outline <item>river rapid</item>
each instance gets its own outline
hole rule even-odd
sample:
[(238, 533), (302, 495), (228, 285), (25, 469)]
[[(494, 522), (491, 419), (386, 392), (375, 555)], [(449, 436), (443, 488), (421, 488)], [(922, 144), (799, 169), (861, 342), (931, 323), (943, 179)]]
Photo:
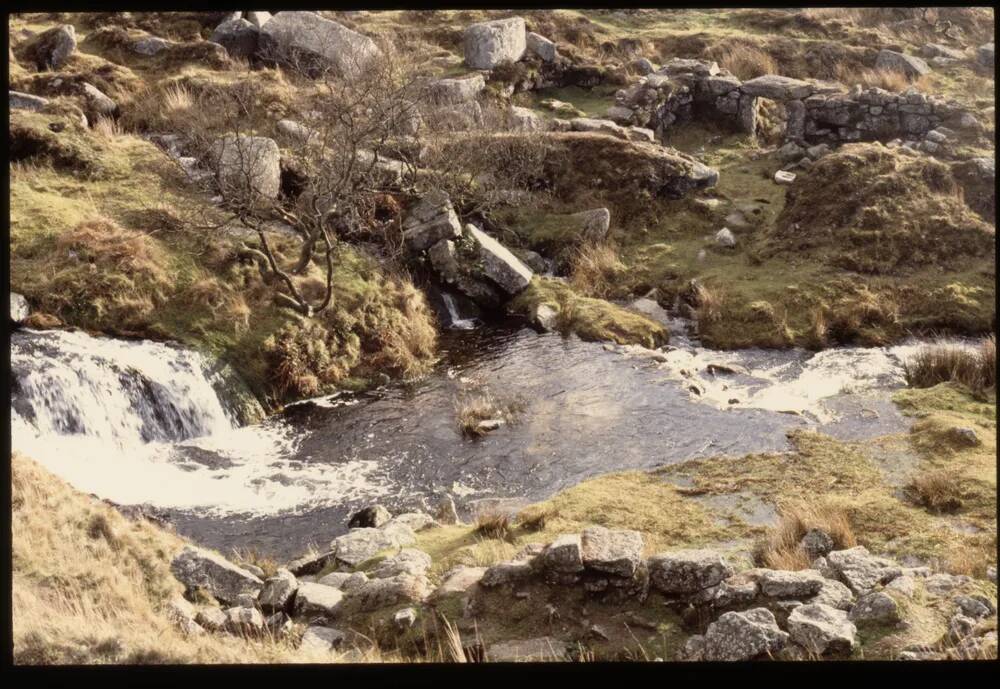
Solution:
[[(919, 342), (891, 348), (837, 348), (815, 353), (798, 350), (711, 351), (684, 334), (686, 323), (672, 320), (673, 343), (661, 351), (590, 343), (507, 324), (470, 328), (466, 322), (442, 335), (442, 361), (432, 374), (416, 383), (387, 386), (361, 394), (343, 393), (297, 403), (258, 424), (242, 426), (225, 399), (217, 366), (197, 353), (169, 344), (92, 337), (80, 332), (20, 330), (12, 335), (12, 448), (29, 455), (78, 488), (122, 505), (137, 505), (172, 522), (179, 532), (216, 549), (251, 548), (279, 557), (296, 557), (311, 543), (323, 545), (344, 531), (351, 512), (375, 500), (394, 510), (413, 508), (429, 510), (448, 492), (467, 514), (485, 499), (540, 500), (596, 474), (651, 468), (699, 457), (788, 449), (787, 431), (806, 427), (851, 440), (904, 431), (908, 423), (891, 402), (891, 392), (903, 384), (902, 360)], [(456, 398), (484, 387), (496, 397), (520, 402), (519, 420), (476, 440), (463, 437), (456, 421)]]

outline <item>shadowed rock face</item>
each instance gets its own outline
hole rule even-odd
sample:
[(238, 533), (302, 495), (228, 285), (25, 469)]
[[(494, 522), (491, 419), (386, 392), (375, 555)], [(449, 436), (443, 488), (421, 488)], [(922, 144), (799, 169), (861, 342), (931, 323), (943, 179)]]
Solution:
[(172, 561), (171, 570), (175, 577), (191, 590), (198, 588), (205, 589), (222, 603), (235, 603), (240, 595), (245, 594), (257, 595), (263, 586), (263, 582), (252, 573), (232, 563), (213, 552), (194, 547), (188, 546)]

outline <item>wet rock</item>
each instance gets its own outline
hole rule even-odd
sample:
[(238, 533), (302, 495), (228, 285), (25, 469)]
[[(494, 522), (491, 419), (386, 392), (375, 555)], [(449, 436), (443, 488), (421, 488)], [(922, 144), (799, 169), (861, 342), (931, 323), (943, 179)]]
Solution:
[(883, 49), (877, 54), (875, 65), (876, 69), (891, 71), (900, 72), (912, 79), (928, 74), (931, 70), (925, 61), (918, 57), (905, 54), (889, 50)]
[(722, 556), (712, 550), (680, 550), (651, 556), (648, 563), (651, 584), (663, 593), (693, 593), (717, 585), (733, 573), (732, 569)]
[(724, 227), (716, 233), (715, 238), (716, 245), (726, 248), (731, 248), (735, 247), (737, 242), (735, 237), (729, 228)]
[(861, 595), (849, 614), (850, 619), (860, 624), (895, 624), (901, 620), (899, 606), (891, 596), (882, 592), (872, 592)]
[(298, 587), (298, 581), (290, 571), (281, 568), (275, 576), (266, 579), (257, 599), (261, 608), (268, 612), (277, 612), (287, 608)]
[(187, 546), (175, 557), (171, 564), (171, 570), (175, 577), (190, 590), (203, 589), (223, 603), (234, 603), (240, 594), (258, 595), (264, 583), (257, 577), (213, 552), (191, 546)]
[(48, 105), (50, 101), (46, 98), (34, 95), (11, 90), (9, 93), (9, 109), (21, 109), (31, 111), (39, 111)]
[(258, 196), (270, 199), (277, 198), (280, 191), (281, 178), (280, 161), (280, 149), (274, 140), (269, 138), (240, 135), (227, 135), (217, 140), (211, 151), (211, 161), (216, 173), (223, 195), (228, 198), (252, 200)]
[(345, 603), (352, 612), (366, 612), (400, 604), (419, 603), (428, 597), (430, 590), (430, 585), (426, 577), (407, 574), (399, 574), (391, 577), (371, 579), (349, 593)]
[(198, 624), (207, 631), (216, 632), (224, 631), (228, 617), (222, 609), (215, 607), (201, 609), (197, 611), (194, 618), (197, 624)]
[(832, 537), (824, 531), (820, 529), (813, 528), (808, 530), (801, 540), (800, 545), (809, 557), (813, 559), (826, 555), (834, 549), (834, 543)]
[(332, 572), (320, 578), (316, 583), (335, 588), (346, 593), (359, 587), (369, 580), (368, 575), (364, 572)]
[(789, 571), (775, 570), (762, 570), (757, 578), (763, 595), (774, 598), (797, 598), (813, 596), (821, 590), (825, 581), (819, 572), (812, 570)]
[(630, 530), (612, 530), (595, 525), (584, 530), (580, 536), (582, 564), (588, 569), (606, 573), (621, 577), (633, 577), (642, 560), (643, 539), (639, 532)]
[(829, 564), (856, 594), (861, 594), (873, 590), (877, 585), (887, 583), (901, 573), (901, 569), (886, 559), (872, 556), (864, 546), (857, 546), (850, 549), (830, 552), (826, 557)]
[(12, 292), (10, 294), (10, 318), (11, 322), (20, 325), (26, 320), (30, 314), (30, 308), (25, 296)]
[(524, 20), (518, 16), (506, 19), (502, 19), (474, 24), (466, 28), (463, 42), (465, 64), (474, 69), (490, 70), (505, 61), (516, 62), (526, 53), (527, 41)]
[(32, 62), (38, 70), (48, 70), (57, 71), (64, 67), (76, 50), (77, 46), (75, 27), (68, 24), (62, 26), (49, 29), (30, 39), (24, 50), (26, 58)]
[(811, 652), (817, 654), (846, 654), (852, 650), (856, 642), (857, 627), (848, 619), (848, 612), (822, 604), (807, 604), (796, 607), (788, 617), (787, 626), (792, 639)]
[(782, 101), (789, 100), (803, 100), (814, 93), (815, 87), (808, 82), (779, 75), (765, 75), (743, 82), (740, 88), (743, 93), (752, 96)]
[(317, 13), (306, 11), (291, 11), (277, 13), (260, 28), (260, 51), (266, 58), (285, 60), (301, 55), (321, 68), (331, 68), (340, 74), (352, 74), (363, 68), (381, 53), (372, 39), (351, 30), (336, 22), (320, 17)]
[(479, 582), (481, 586), (489, 588), (504, 585), (510, 585), (522, 582), (532, 577), (534, 572), (530, 562), (523, 560), (516, 560), (496, 564), (488, 567)]
[(403, 222), (403, 236), (408, 246), (415, 251), (424, 251), (443, 239), (456, 239), (462, 236), (462, 227), (449, 198), (444, 192), (435, 190), (425, 195), (407, 214)]
[(438, 104), (457, 104), (469, 101), (475, 100), (478, 95), (484, 91), (486, 83), (482, 74), (475, 73), (471, 76), (440, 79), (432, 82), (429, 88), (429, 96), (432, 101)]
[(353, 514), (349, 521), (348, 526), (350, 529), (359, 528), (377, 528), (382, 526), (392, 519), (392, 514), (382, 505), (376, 504), (364, 508)]
[(527, 32), (525, 37), (526, 49), (538, 57), (544, 62), (550, 63), (555, 61), (557, 56), (556, 44), (552, 41), (534, 32)]
[(582, 555), (582, 542), (580, 534), (568, 534), (559, 537), (552, 541), (541, 554), (542, 563), (545, 569), (549, 571), (563, 573), (575, 573), (584, 570)]
[(343, 642), (345, 637), (344, 633), (339, 630), (333, 628), (322, 626), (314, 625), (308, 627), (303, 634), (300, 643), (300, 648), (321, 651), (329, 651), (340, 647)]
[(297, 617), (304, 618), (309, 621), (328, 620), (336, 618), (340, 613), (340, 608), (345, 594), (339, 589), (317, 583), (302, 582), (297, 589), (294, 600), (294, 610)]
[(776, 653), (786, 645), (789, 635), (778, 627), (773, 613), (765, 608), (756, 608), (743, 612), (726, 612), (709, 626), (705, 634), (702, 656), (706, 661), (737, 661), (748, 660)]
[(259, 27), (249, 21), (240, 18), (226, 21), (220, 24), (213, 32), (209, 40), (224, 47), (229, 56), (238, 59), (249, 60), (257, 53), (260, 31)]
[(564, 660), (566, 656), (566, 643), (551, 637), (542, 637), (534, 639), (506, 641), (492, 644), (487, 648), (486, 654), (488, 662), (519, 662)]
[(382, 561), (376, 569), (371, 572), (371, 578), (386, 578), (405, 573), (414, 576), (425, 576), (432, 564), (431, 557), (423, 551), (411, 548), (405, 548), (398, 553)]
[(496, 240), (472, 225), (467, 225), (466, 229), (472, 239), (478, 247), (479, 256), (482, 262), (481, 268), (484, 275), (497, 285), (507, 294), (512, 296), (522, 292), (530, 283), (534, 273), (505, 247)]

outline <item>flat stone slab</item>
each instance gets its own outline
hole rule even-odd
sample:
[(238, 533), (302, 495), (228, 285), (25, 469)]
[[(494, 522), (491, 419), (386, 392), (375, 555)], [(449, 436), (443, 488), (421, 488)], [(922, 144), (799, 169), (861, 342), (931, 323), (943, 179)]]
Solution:
[(765, 75), (743, 82), (740, 88), (743, 93), (748, 95), (782, 101), (787, 100), (800, 100), (806, 98), (814, 93), (815, 87), (810, 83), (800, 80), (778, 75)]
[(584, 567), (622, 577), (633, 577), (642, 559), (643, 539), (639, 532), (631, 530), (611, 530), (604, 527), (596, 526), (585, 529), (581, 535), (582, 557)]

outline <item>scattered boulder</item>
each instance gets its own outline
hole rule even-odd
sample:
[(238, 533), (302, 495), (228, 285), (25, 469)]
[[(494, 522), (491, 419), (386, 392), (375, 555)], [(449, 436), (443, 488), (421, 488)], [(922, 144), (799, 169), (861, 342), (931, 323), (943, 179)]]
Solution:
[(408, 574), (414, 576), (425, 576), (432, 564), (431, 557), (423, 551), (411, 548), (405, 548), (396, 554), (382, 561), (375, 570), (370, 573), (372, 578), (386, 578), (402, 574)]
[(223, 611), (226, 617), (225, 630), (233, 634), (240, 635), (246, 635), (258, 633), (264, 628), (264, 618), (260, 611), (255, 608), (249, 607), (232, 607)]
[(651, 61), (646, 58), (639, 58), (632, 63), (633, 69), (641, 76), (645, 76), (650, 74), (655, 71), (655, 67)]
[(924, 46), (921, 52), (924, 57), (929, 58), (941, 57), (953, 60), (960, 60), (965, 58), (964, 51), (948, 47), (940, 44), (931, 43)]
[(226, 613), (221, 609), (217, 607), (211, 607), (198, 610), (195, 616), (195, 621), (203, 628), (208, 631), (215, 632), (219, 632), (224, 630), (228, 619)]
[(315, 64), (316, 69), (331, 68), (341, 74), (354, 74), (364, 69), (372, 60), (380, 55), (380, 51), (372, 39), (349, 29), (336, 22), (309, 11), (285, 11), (277, 13), (260, 28), (260, 51), (263, 56), (270, 59), (287, 60), (302, 57)]
[(58, 71), (66, 64), (71, 56), (76, 52), (77, 42), (75, 29), (73, 25), (67, 24), (62, 26), (51, 28), (30, 39), (24, 49), (25, 58), (33, 63), (38, 70), (47, 70)]
[(429, 96), (432, 101), (438, 104), (456, 104), (474, 100), (485, 89), (486, 83), (482, 74), (476, 73), (471, 76), (439, 79), (431, 83), (429, 87)]
[(167, 602), (165, 609), (166, 616), (181, 630), (183, 634), (193, 636), (202, 634), (207, 630), (197, 623), (197, 614), (193, 605), (188, 601), (180, 597), (176, 597)]
[(340, 647), (345, 637), (344, 633), (336, 629), (328, 627), (314, 625), (308, 627), (303, 634), (300, 643), (300, 648), (306, 648), (312, 650), (325, 651), (329, 651)]
[(709, 77), (719, 74), (719, 68), (717, 62), (693, 59), (673, 58), (658, 70), (656, 74), (662, 74), (670, 76), (682, 74), (692, 74), (702, 77)]
[(12, 292), (10, 294), (10, 319), (12, 323), (19, 325), (24, 323), (30, 314), (30, 307), (26, 299), (23, 295)]
[(878, 585), (887, 583), (901, 573), (900, 568), (884, 558), (873, 557), (864, 546), (857, 546), (850, 549), (830, 552), (827, 556), (827, 560), (830, 566), (857, 595), (869, 592)]
[(899, 606), (891, 596), (883, 592), (872, 592), (861, 595), (849, 614), (850, 619), (861, 624), (895, 624), (901, 620)]
[(974, 619), (984, 619), (989, 617), (996, 612), (996, 607), (989, 599), (981, 594), (973, 595), (957, 595), (952, 600), (963, 614)]
[(544, 118), (534, 111), (528, 108), (516, 106), (511, 106), (508, 112), (508, 128), (514, 131), (544, 131), (547, 127), (547, 123)]
[(165, 50), (170, 49), (173, 44), (171, 42), (156, 36), (143, 36), (133, 41), (131, 45), (132, 50), (137, 54), (149, 57), (153, 56)]
[(854, 593), (845, 585), (839, 581), (825, 577), (822, 586), (816, 595), (806, 601), (807, 603), (821, 604), (842, 610), (848, 610), (854, 605), (855, 599)]
[(277, 198), (280, 192), (281, 184), (280, 150), (276, 142), (271, 138), (240, 135), (227, 135), (217, 140), (212, 149), (211, 156), (221, 190), (225, 197), (252, 199), (258, 196), (269, 199)]
[(552, 41), (534, 32), (526, 32), (525, 41), (527, 50), (540, 58), (543, 62), (550, 63), (555, 61), (557, 56), (556, 44)]
[(192, 546), (185, 546), (183, 550), (175, 557), (171, 564), (171, 570), (176, 578), (190, 590), (203, 589), (223, 603), (235, 603), (239, 595), (244, 594), (257, 595), (263, 586), (263, 582), (251, 573), (239, 567), (213, 552)]
[(393, 621), (399, 631), (403, 631), (410, 628), (415, 624), (418, 614), (416, 610), (412, 607), (408, 607), (394, 613), (393, 617)]
[(313, 555), (306, 555), (293, 561), (288, 564), (287, 569), (297, 577), (316, 574), (335, 562), (336, 556), (335, 549), (324, 553)]
[(834, 549), (834, 543), (832, 537), (824, 531), (820, 529), (813, 528), (808, 530), (801, 540), (800, 545), (809, 557), (812, 560), (826, 555)]
[(383, 528), (389, 532), (393, 532), (399, 527), (405, 527), (415, 532), (419, 532), (429, 528), (435, 527), (440, 525), (434, 518), (427, 514), (422, 512), (410, 512), (400, 514), (395, 516), (386, 523)]
[(287, 608), (298, 587), (298, 581), (292, 573), (285, 569), (280, 569), (275, 576), (266, 579), (258, 597), (259, 606), (266, 612), (278, 612)]
[(531, 563), (525, 560), (516, 560), (495, 564), (486, 569), (479, 582), (481, 586), (490, 588), (502, 585), (509, 585), (521, 582), (532, 577), (534, 573)]
[(459, 566), (449, 571), (443, 578), (442, 582), (429, 598), (433, 601), (440, 600), (458, 595), (466, 595), (480, 582), (487, 570), (485, 567), (477, 567)]
[(357, 572), (333, 572), (325, 575), (319, 579), (316, 583), (335, 588), (344, 591), (345, 593), (358, 588), (369, 580), (368, 575), (362, 571)]
[(784, 170), (778, 170), (774, 175), (774, 183), (781, 185), (790, 185), (795, 181), (796, 177), (794, 173)]
[(649, 571), (651, 582), (658, 590), (670, 594), (694, 593), (716, 585), (733, 574), (733, 570), (723, 557), (714, 551), (704, 550), (680, 550), (652, 556), (649, 560)]
[(744, 661), (777, 653), (786, 645), (789, 635), (779, 628), (772, 612), (764, 608), (756, 608), (743, 612), (726, 612), (709, 626), (704, 636), (701, 654), (704, 660), (713, 661)]
[(88, 83), (81, 84), (81, 90), (86, 106), (87, 114), (91, 121), (96, 120), (97, 116), (114, 117), (118, 111), (118, 106), (116, 102), (94, 86)]
[(482, 264), (482, 272), (507, 294), (512, 296), (522, 292), (530, 283), (534, 273), (525, 265), (505, 247), (496, 240), (472, 225), (467, 225), (466, 230), (477, 245)]
[(416, 251), (424, 251), (443, 239), (456, 239), (462, 236), (462, 226), (447, 194), (441, 191), (434, 190), (425, 195), (407, 214), (403, 222), (403, 237), (410, 249)]
[(716, 233), (715, 240), (718, 245), (725, 248), (731, 248), (735, 247), (737, 242), (735, 237), (729, 228), (724, 227)]
[(473, 69), (491, 70), (503, 61), (516, 62), (522, 58), (527, 46), (524, 20), (518, 16), (509, 18), (473, 24), (466, 28), (464, 35), (464, 59), (466, 64)]
[(364, 508), (353, 514), (348, 523), (348, 527), (352, 529), (357, 528), (378, 528), (389, 522), (392, 518), (392, 514), (382, 505), (376, 504)]
[(299, 584), (294, 600), (294, 610), (297, 617), (301, 617), (311, 621), (333, 619), (339, 615), (341, 604), (345, 594), (338, 589), (317, 583), (303, 582)]
[(351, 567), (355, 567), (376, 555), (381, 551), (395, 547), (410, 545), (415, 541), (415, 535), (412, 530), (404, 525), (398, 525), (397, 529), (356, 528), (346, 534), (335, 539), (331, 545), (331, 549), (335, 551), (337, 563)]
[(877, 54), (875, 65), (876, 69), (880, 69), (890, 71), (900, 72), (912, 79), (928, 74), (931, 70), (927, 63), (921, 58), (894, 51), (883, 49)]
[(787, 626), (792, 639), (811, 652), (817, 654), (847, 654), (855, 647), (857, 631), (856, 626), (848, 620), (847, 612), (822, 604), (805, 604), (795, 608), (788, 617)]
[(9, 109), (21, 109), (31, 111), (38, 111), (46, 107), (50, 103), (49, 99), (31, 94), (23, 93), (11, 90), (9, 93)]
[(226, 21), (220, 24), (214, 31), (209, 39), (212, 43), (217, 43), (225, 48), (230, 57), (249, 60), (257, 53), (260, 33), (260, 28), (247, 20), (239, 18)]
[(401, 604), (419, 603), (427, 598), (430, 592), (430, 584), (425, 576), (415, 576), (403, 573), (391, 577), (371, 579), (349, 593), (346, 602), (352, 612), (358, 611), (362, 612), (375, 610)]

